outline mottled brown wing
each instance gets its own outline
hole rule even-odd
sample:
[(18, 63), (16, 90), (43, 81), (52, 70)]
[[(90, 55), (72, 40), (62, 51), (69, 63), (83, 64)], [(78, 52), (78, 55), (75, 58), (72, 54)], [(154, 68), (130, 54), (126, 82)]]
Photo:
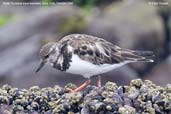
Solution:
[(133, 50), (123, 49), (103, 39), (96, 37), (88, 35), (77, 34), (73, 34), (68, 36), (67, 36), (62, 39), (60, 44), (65, 45), (62, 47), (66, 47), (66, 45), (70, 45), (73, 49), (73, 53), (78, 55), (81, 59), (88, 61), (89, 61), (94, 64), (100, 65), (101, 64), (111, 64), (120, 63), (126, 61), (147, 61), (150, 59), (146, 59), (142, 54), (143, 52), (146, 53), (146, 52), (135, 51)]
[(100, 38), (95, 37), (87, 35), (81, 35), (75, 34), (77, 35), (72, 35), (65, 37), (61, 40), (61, 44), (66, 44), (71, 46), (72, 48), (73, 46), (73, 53), (78, 55), (81, 59), (92, 62), (94, 64), (111, 64), (118, 63), (123, 61), (121, 55), (119, 51), (116, 49), (120, 47), (115, 46), (112, 44)]

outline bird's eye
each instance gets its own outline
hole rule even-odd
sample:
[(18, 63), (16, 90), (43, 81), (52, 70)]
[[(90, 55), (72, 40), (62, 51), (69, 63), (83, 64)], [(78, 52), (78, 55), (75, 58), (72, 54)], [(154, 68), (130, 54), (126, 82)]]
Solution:
[(45, 55), (44, 57), (45, 59), (49, 57), (49, 55)]

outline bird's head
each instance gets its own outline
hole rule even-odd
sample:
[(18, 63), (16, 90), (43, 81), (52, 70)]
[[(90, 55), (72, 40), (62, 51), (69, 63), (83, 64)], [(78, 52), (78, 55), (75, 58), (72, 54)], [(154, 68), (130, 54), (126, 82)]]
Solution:
[(40, 50), (40, 54), (39, 54), (41, 61), (40, 65), (39, 66), (36, 71), (36, 73), (40, 71), (43, 66), (47, 63), (50, 63), (48, 64), (52, 65), (56, 62), (57, 58), (59, 55), (59, 53), (58, 44), (53, 42), (49, 42), (51, 43), (48, 43), (42, 46), (42, 48)]

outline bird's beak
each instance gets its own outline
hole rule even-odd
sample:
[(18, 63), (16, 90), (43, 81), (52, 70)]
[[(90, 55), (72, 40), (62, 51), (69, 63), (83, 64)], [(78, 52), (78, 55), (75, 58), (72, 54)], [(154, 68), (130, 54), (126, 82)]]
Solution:
[(45, 65), (46, 61), (42, 61), (39, 66), (35, 72), (36, 73), (40, 71), (43, 67)]

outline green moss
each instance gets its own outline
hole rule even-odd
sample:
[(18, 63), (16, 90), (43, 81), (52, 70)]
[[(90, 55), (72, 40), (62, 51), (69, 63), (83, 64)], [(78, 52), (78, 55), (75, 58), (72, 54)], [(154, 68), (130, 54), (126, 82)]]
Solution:
[(0, 15), (0, 27), (5, 25), (12, 20), (12, 16), (6, 15)]

